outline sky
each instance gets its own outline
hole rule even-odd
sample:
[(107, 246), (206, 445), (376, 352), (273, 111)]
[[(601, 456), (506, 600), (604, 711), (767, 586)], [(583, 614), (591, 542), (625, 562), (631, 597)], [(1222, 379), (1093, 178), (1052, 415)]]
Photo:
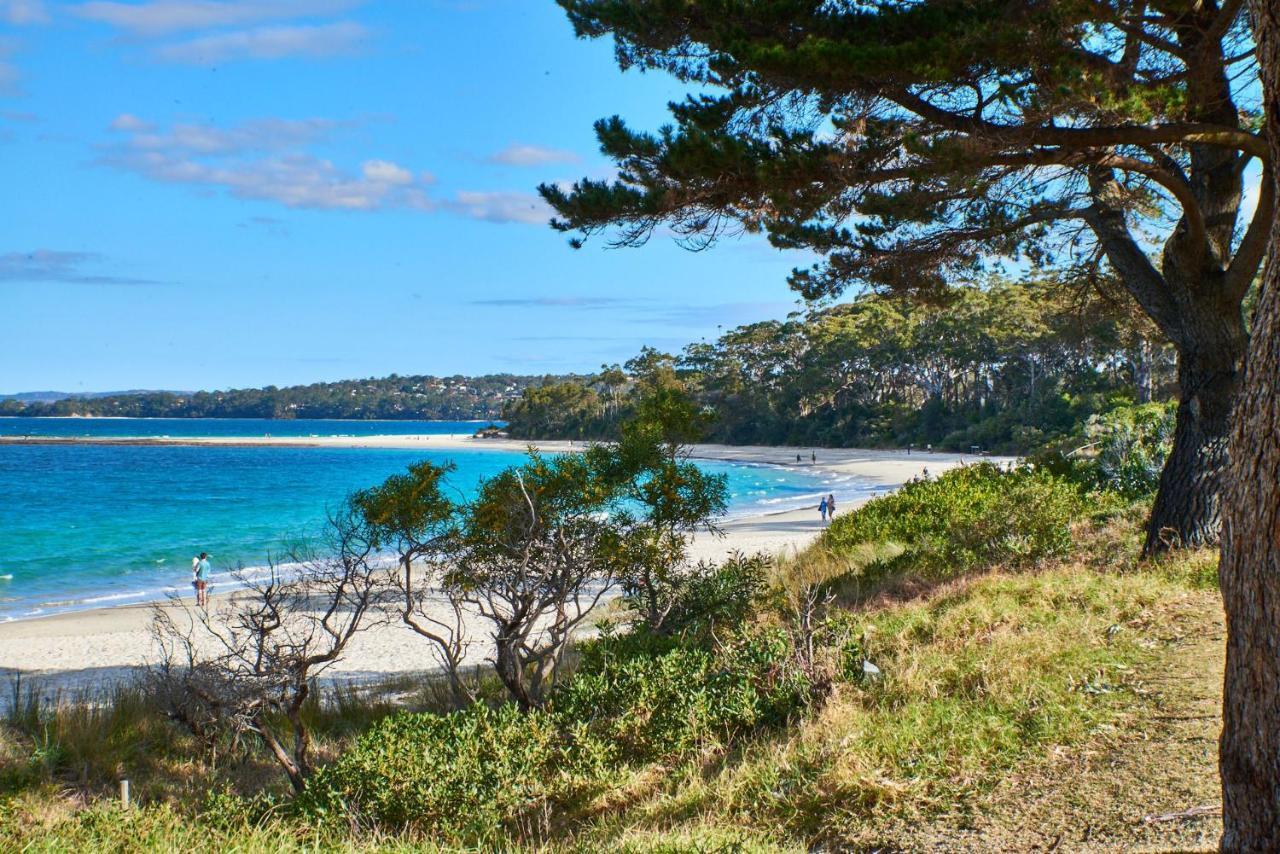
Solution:
[(625, 360), (646, 344), (672, 350), (741, 323), (782, 316), (797, 306), (784, 277), (806, 258), (773, 250), (759, 238), (732, 239), (697, 254), (659, 237), (642, 249), (609, 249), (599, 240), (576, 252), (546, 224), (549, 212), (535, 194), (537, 184), (609, 175), (591, 132), (594, 120), (618, 113), (638, 127), (657, 128), (686, 90), (669, 76), (619, 71), (609, 41), (579, 41), (553, 0), (0, 0), (0, 393), (34, 390), (211, 389), (401, 374), (559, 373)]

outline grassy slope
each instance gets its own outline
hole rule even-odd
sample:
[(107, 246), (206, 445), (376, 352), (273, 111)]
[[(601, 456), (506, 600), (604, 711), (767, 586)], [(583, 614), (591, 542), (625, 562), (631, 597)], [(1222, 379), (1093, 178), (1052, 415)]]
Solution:
[[(1135, 568), (1133, 528), (1114, 526), (1085, 536), (1079, 558), (1018, 573), (990, 572), (922, 590), (898, 588), (871, 602), (847, 603), (851, 631), (886, 676), (875, 683), (838, 682), (833, 696), (813, 718), (739, 746), (729, 755), (710, 753), (674, 768), (645, 768), (590, 806), (585, 818), (560, 836), (560, 849), (747, 850), (863, 849), (1028, 850), (1213, 849), (1218, 828), (1214, 818), (1148, 823), (1142, 817), (1218, 802), (1214, 748), (1221, 675), (1220, 603), (1212, 587), (1212, 559), (1195, 555), (1171, 566)], [(105, 787), (81, 784), (65, 771), (48, 783), (16, 786), (0, 800), (0, 848), (33, 850), (275, 850), (401, 848), (411, 840), (316, 837), (309, 828), (277, 821), (258, 828), (183, 815), (214, 776), (175, 755), (173, 779), (187, 774), (187, 792), (175, 806), (152, 806), (124, 816), (108, 804), (85, 806), (84, 798)], [(40, 744), (8, 735), (0, 745), (0, 764), (19, 781)], [(144, 790), (156, 803), (170, 775), (160, 761)], [(156, 733), (154, 751), (183, 749)]]
[(1128, 849), (1135, 845), (1213, 850), (1218, 830), (1215, 819), (1145, 824), (1142, 817), (1217, 802), (1214, 740), (1221, 673), (1221, 636), (1217, 595), (1156, 573), (1102, 574), (1072, 564), (1030, 575), (987, 574), (936, 590), (919, 600), (883, 607), (869, 619), (883, 637), (875, 654), (889, 676), (883, 690), (843, 690), (811, 721), (640, 792), (624, 813), (609, 813), (578, 840), (587, 848), (624, 841), (636, 850), (743, 843), (763, 850), (818, 847), (893, 850), (1031, 850)]

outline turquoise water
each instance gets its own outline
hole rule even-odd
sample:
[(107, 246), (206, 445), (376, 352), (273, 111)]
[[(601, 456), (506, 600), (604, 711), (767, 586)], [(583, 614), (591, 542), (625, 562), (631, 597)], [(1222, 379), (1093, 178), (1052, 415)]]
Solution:
[(0, 436), (115, 437), (129, 436), (218, 437), (307, 436), (315, 435), (340, 436), (439, 434), (471, 434), (490, 422), (483, 421), (347, 420), (305, 420), (160, 418), (146, 419), (116, 418), (38, 418), (0, 417)]
[[(231, 583), (226, 573), (237, 565), (259, 566), (290, 542), (316, 532), (327, 510), (354, 489), (371, 486), (419, 459), (450, 460), (458, 466), (451, 482), (464, 494), (471, 494), (479, 480), (523, 459), (520, 454), (492, 450), (435, 452), (392, 449), (181, 446), (28, 445), (0, 447), (0, 621), (61, 611), (159, 599), (171, 591), (187, 593), (191, 554), (207, 550), (213, 557), (215, 586)], [(729, 476), (730, 516), (813, 504), (827, 491), (850, 497), (866, 491), (867, 483), (775, 467), (706, 462), (700, 466)], [(66, 435), (67, 425), (110, 425), (111, 435), (287, 435), (342, 435), (369, 422), (251, 422), (185, 421), (180, 434), (171, 421), (23, 419), (28, 434), (43, 426), (48, 435)], [(367, 433), (459, 433), (456, 422), (377, 422)]]

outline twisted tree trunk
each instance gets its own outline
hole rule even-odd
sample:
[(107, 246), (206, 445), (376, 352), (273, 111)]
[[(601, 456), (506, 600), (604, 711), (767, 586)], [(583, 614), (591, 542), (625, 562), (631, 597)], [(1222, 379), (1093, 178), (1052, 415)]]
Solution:
[(1149, 554), (1175, 547), (1213, 545), (1219, 542), (1222, 485), (1227, 463), (1227, 450), (1233, 406), (1240, 386), (1240, 369), (1248, 342), (1239, 305), (1209, 305), (1188, 316), (1182, 340), (1177, 342), (1179, 397), (1173, 446), (1162, 473), (1148, 526), (1144, 552)]
[[(1269, 260), (1254, 321), (1244, 382), (1231, 439), (1231, 462), (1226, 500), (1220, 572), (1227, 626), (1223, 721), (1220, 748), (1224, 826), (1222, 851), (1274, 851), (1280, 848), (1280, 256), (1280, 224), (1272, 224)], [(1280, 4), (1272, 0), (1253, 0), (1252, 11), (1262, 81), (1272, 163), (1280, 163)]]

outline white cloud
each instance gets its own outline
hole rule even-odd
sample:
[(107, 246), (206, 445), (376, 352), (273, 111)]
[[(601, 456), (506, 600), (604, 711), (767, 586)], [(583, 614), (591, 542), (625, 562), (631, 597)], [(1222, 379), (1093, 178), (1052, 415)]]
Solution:
[(195, 185), (224, 190), (239, 198), (270, 201), (296, 208), (366, 211), (389, 208), (431, 208), (426, 190), (430, 176), (415, 178), (411, 170), (387, 160), (367, 160), (358, 171), (346, 170), (305, 150), (307, 145), (323, 139), (342, 124), (324, 119), (263, 119), (228, 128), (199, 124), (181, 124), (160, 132), (132, 115), (123, 124), (140, 128), (132, 132), (117, 119), (112, 126), (126, 135), (123, 141), (106, 147), (101, 162), (161, 182)]
[(42, 0), (0, 0), (0, 20), (15, 26), (29, 25), (46, 23), (50, 20), (49, 15)]
[(368, 38), (370, 30), (356, 22), (341, 21), (329, 24), (272, 26), (216, 33), (158, 47), (154, 54), (163, 61), (186, 64), (207, 64), (239, 59), (276, 59), (299, 56), (317, 58), (326, 58), (355, 53)]
[(412, 172), (392, 162), (381, 160), (371, 160), (362, 164), (362, 172), (365, 178), (371, 181), (389, 184), (406, 185), (413, 183), (414, 179)]
[(136, 35), (156, 37), (180, 32), (247, 25), (266, 22), (332, 15), (360, 5), (364, 0), (153, 0), (136, 3), (96, 0), (71, 7), (73, 13), (84, 18), (108, 24)]
[(542, 198), (533, 194), (514, 192), (459, 191), (447, 205), (452, 210), (474, 219), (499, 223), (520, 223), (546, 225), (553, 213)]
[(503, 165), (520, 166), (534, 166), (561, 163), (577, 163), (581, 159), (574, 152), (525, 144), (513, 144), (487, 158), (489, 162)]
[(551, 212), (539, 197), (526, 193), (461, 191), (448, 198), (435, 197), (430, 191), (436, 180), (430, 173), (382, 158), (363, 159), (356, 167), (344, 167), (309, 150), (354, 123), (322, 119), (261, 119), (230, 126), (189, 123), (160, 128), (134, 114), (124, 113), (110, 123), (116, 139), (104, 147), (98, 162), (159, 182), (190, 185), (225, 192), (237, 198), (272, 202), (294, 208), (361, 211), (391, 210), (442, 211), (489, 222), (546, 224)]
[(425, 190), (410, 183), (397, 183), (344, 171), (330, 161), (304, 153), (240, 160), (228, 163), (208, 162), (167, 152), (149, 151), (115, 158), (113, 164), (158, 181), (201, 185), (224, 189), (239, 198), (276, 202), (292, 208), (368, 211), (395, 207), (426, 208), (430, 206)]
[(152, 130), (154, 126), (129, 113), (122, 113), (113, 120), (110, 125), (111, 130), (127, 132), (144, 132)]

